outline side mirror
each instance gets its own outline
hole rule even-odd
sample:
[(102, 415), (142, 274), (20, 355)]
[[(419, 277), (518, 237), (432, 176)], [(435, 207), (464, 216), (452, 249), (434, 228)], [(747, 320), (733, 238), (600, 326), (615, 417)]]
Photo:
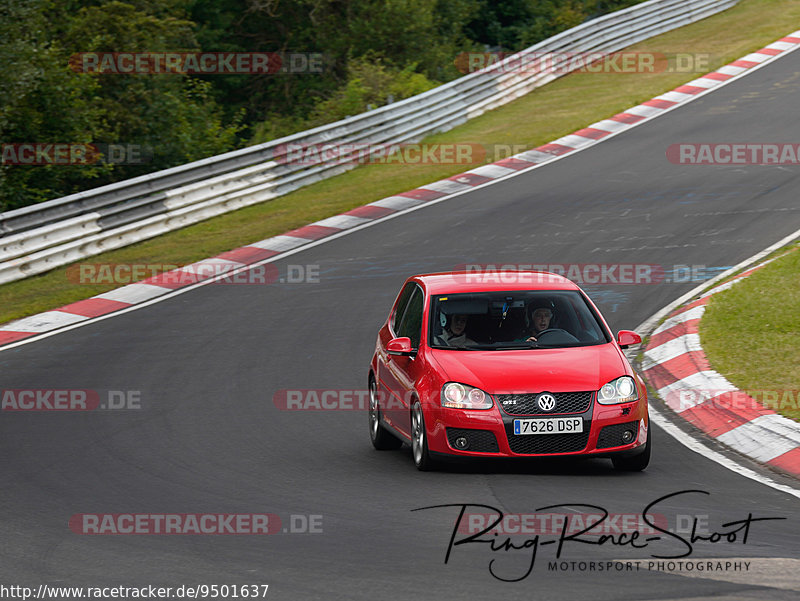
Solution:
[(619, 330), (617, 337), (617, 341), (621, 348), (624, 349), (628, 348), (631, 345), (640, 344), (642, 340), (640, 335), (635, 332), (627, 330)]
[(412, 349), (410, 337), (398, 337), (389, 341), (387, 345), (387, 351), (389, 355), (406, 356), (412, 356), (417, 353)]

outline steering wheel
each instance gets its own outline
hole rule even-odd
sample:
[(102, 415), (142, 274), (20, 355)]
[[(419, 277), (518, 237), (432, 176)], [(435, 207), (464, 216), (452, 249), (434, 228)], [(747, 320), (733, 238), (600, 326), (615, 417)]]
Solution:
[(564, 332), (568, 334), (568, 332), (567, 331), (560, 328), (549, 328), (539, 332), (536, 336), (537, 340), (541, 335), (551, 332)]
[(569, 338), (569, 342), (578, 341), (575, 337), (567, 331), (561, 328), (549, 328), (539, 332), (536, 336), (536, 342), (542, 342), (542, 336), (545, 335), (562, 334)]

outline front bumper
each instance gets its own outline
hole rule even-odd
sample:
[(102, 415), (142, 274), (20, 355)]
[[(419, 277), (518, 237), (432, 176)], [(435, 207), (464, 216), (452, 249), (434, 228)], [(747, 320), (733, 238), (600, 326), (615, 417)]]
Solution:
[[(548, 415), (509, 415), (496, 404), (490, 411), (470, 411), (437, 407), (429, 408), (426, 418), (429, 451), (442, 455), (470, 457), (538, 457), (583, 456), (606, 457), (637, 454), (643, 451), (648, 434), (649, 424), (646, 399), (619, 405), (602, 405), (593, 400), (583, 413)], [(577, 433), (522, 435), (514, 434), (514, 419), (547, 419), (556, 417), (580, 417), (583, 421), (583, 432)], [(627, 430), (633, 433), (632, 442), (623, 443), (623, 433)]]

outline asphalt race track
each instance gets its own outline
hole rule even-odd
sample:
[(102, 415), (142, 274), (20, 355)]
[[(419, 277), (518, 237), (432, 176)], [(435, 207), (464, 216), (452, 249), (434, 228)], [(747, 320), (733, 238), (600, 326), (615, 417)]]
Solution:
[[(365, 411), (281, 411), (272, 403), (275, 392), (290, 389), (363, 390), (376, 334), (403, 280), (411, 273), (451, 269), (464, 263), (646, 263), (666, 266), (702, 265), (711, 276), (800, 228), (799, 176), (796, 167), (673, 166), (664, 155), (669, 144), (685, 142), (799, 142), (800, 52), (795, 52), (742, 79), (615, 138), (544, 167), (308, 249), (276, 263), (282, 275), (289, 265), (320, 266), (318, 283), (207, 286), (151, 306), (0, 353), (3, 389), (78, 389), (140, 391), (141, 409), (86, 412), (5, 412), (1, 413), (0, 574), (4, 582), (36, 587), (41, 583), (92, 586), (136, 585), (269, 584), (269, 600), (480, 599), (797, 599), (800, 546), (797, 498), (738, 475), (690, 451), (656, 427), (653, 462), (644, 474), (616, 473), (608, 461), (457, 465), (443, 472), (421, 473), (414, 469), (409, 449), (377, 453), (370, 445)], [(544, 506), (568, 503), (597, 505), (613, 513), (640, 514), (653, 500), (688, 489), (703, 490), (666, 499), (654, 508), (671, 523), (699, 515), (709, 534), (735, 530), (726, 523), (760, 517), (785, 518), (751, 523), (747, 540), (696, 541), (688, 561), (709, 558), (770, 559), (751, 564), (750, 570), (682, 574), (648, 565), (655, 555), (676, 557), (688, 547), (667, 534), (643, 548), (565, 542), (560, 561), (587, 562), (583, 569), (549, 570), (557, 545), (540, 546), (531, 575), (517, 583), (502, 582), (489, 571), (510, 580), (526, 574), (532, 550), (491, 551), (486, 544), (458, 545), (443, 563), (459, 508), (411, 510), (439, 504), (485, 504), (509, 513), (532, 513)], [(280, 533), (273, 535), (79, 535), (69, 529), (70, 516), (82, 513), (274, 513), (290, 528), (292, 515), (320, 516), (322, 533)], [(632, 328), (698, 283), (585, 285), (614, 330)], [(591, 571), (588, 561), (640, 560), (639, 571)]]

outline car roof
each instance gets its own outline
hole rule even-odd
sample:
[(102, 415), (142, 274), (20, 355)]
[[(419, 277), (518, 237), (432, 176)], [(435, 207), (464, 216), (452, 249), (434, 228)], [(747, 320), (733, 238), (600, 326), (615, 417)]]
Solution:
[(483, 271), (460, 271), (433, 273), (416, 275), (411, 278), (423, 284), (430, 294), (447, 294), (474, 292), (508, 291), (517, 290), (523, 291), (538, 290), (579, 290), (578, 286), (570, 280), (560, 275), (545, 271), (531, 271), (511, 270), (507, 271), (485, 270)]

